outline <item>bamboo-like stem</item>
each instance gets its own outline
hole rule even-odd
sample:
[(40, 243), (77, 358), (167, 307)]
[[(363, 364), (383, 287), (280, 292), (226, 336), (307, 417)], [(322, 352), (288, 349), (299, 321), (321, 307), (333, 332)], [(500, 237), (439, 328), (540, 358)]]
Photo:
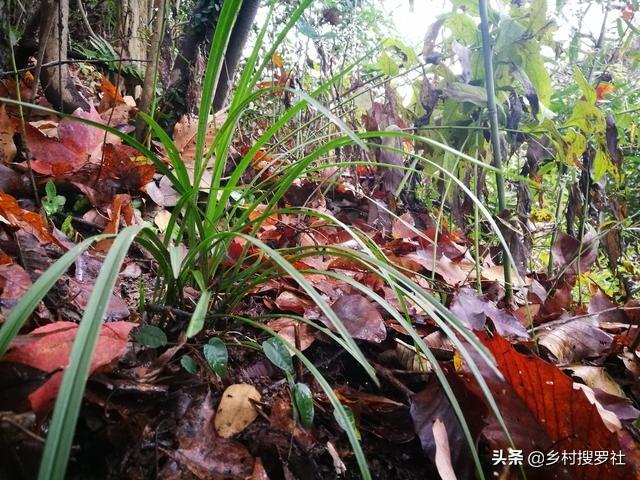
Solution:
[[(504, 178), (501, 172), (502, 164), (499, 134), (499, 128), (495, 96), (494, 75), (493, 70), (491, 40), (489, 34), (489, 29), (487, 8), (487, 4), (486, 0), (479, 0), (479, 10), (481, 21), (480, 27), (481, 31), (483, 48), (483, 54), (485, 73), (485, 82), (487, 94), (488, 111), (490, 124), (491, 142), (496, 170), (496, 185), (498, 197), (498, 207), (499, 213), (506, 209), (505, 186)], [(507, 300), (511, 299), (513, 294), (512, 288), (511, 269), (508, 252), (505, 251), (503, 257), (504, 276), (506, 289), (506, 296)]]

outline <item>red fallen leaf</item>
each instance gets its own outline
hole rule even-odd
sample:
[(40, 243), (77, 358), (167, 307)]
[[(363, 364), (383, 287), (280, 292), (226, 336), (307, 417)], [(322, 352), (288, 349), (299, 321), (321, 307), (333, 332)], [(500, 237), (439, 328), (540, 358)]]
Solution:
[(181, 420), (176, 433), (179, 444), (179, 448), (173, 452), (166, 451), (173, 459), (179, 462), (198, 479), (219, 478), (243, 480), (249, 476), (253, 469), (254, 459), (247, 449), (240, 443), (231, 439), (226, 439), (218, 436), (214, 427), (215, 410), (213, 410), (210, 392), (201, 402), (193, 404)]
[[(62, 378), (63, 372), (57, 370), (66, 368), (71, 350), (78, 328), (78, 324), (71, 322), (55, 322), (33, 330), (27, 335), (17, 336), (7, 354), (3, 357), (1, 361), (11, 361), (24, 364), (53, 374), (50, 379), (39, 388), (30, 394), (28, 398), (32, 408), (36, 413), (44, 413), (51, 407), (59, 389)], [(101, 367), (107, 366), (123, 354), (127, 346), (129, 333), (138, 324), (121, 321), (102, 325), (89, 370), (90, 375)]]
[[(527, 406), (554, 443), (553, 447), (554, 451), (596, 451), (619, 452), (621, 447), (617, 434), (608, 430), (598, 412), (597, 407), (590, 402), (581, 390), (574, 388), (572, 380), (554, 365), (545, 362), (539, 358), (518, 353), (507, 340), (497, 335), (490, 339), (482, 333), (479, 337), (494, 356), (498, 368), (517, 395)], [(609, 462), (598, 465), (574, 465), (570, 466), (576, 479), (588, 480), (605, 478), (622, 480), (635, 477), (639, 472), (633, 472), (630, 466), (617, 466)]]
[[(358, 294), (354, 295), (347, 295), (339, 298), (331, 307), (348, 331), (354, 338), (379, 343), (386, 339), (386, 327), (383, 319), (375, 304), (363, 296)], [(334, 331), (336, 329), (327, 317), (322, 316), (321, 320)]]
[[(75, 120), (65, 118), (58, 124), (58, 138), (49, 137), (33, 126), (27, 123), (25, 127), (25, 143), (34, 158), (31, 163), (32, 170), (42, 174), (56, 176), (75, 171), (87, 163), (92, 156), (96, 157), (97, 152), (103, 141), (105, 135), (98, 128), (90, 126)], [(90, 112), (85, 112), (79, 109), (74, 112), (74, 116), (102, 123), (100, 116), (92, 106)]]
[(32, 234), (42, 243), (53, 243), (66, 250), (68, 249), (50, 233), (48, 226), (44, 220), (39, 214), (22, 209), (14, 197), (0, 191), (0, 217), (3, 217), (10, 225), (23, 231), (23, 232)]

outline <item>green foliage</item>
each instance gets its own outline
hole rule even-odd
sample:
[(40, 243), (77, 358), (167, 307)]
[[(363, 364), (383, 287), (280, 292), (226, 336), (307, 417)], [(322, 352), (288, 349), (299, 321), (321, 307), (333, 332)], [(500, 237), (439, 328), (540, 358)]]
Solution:
[(222, 378), (224, 379), (227, 375), (228, 351), (224, 342), (219, 338), (211, 338), (203, 347), (203, 352), (204, 356), (212, 370)]
[(144, 325), (135, 331), (135, 338), (137, 342), (144, 346), (151, 348), (157, 348), (165, 346), (168, 341), (167, 337), (163, 330), (156, 326), (152, 325)]
[(46, 196), (41, 199), (42, 206), (48, 216), (51, 216), (61, 211), (66, 202), (65, 196), (57, 195), (55, 184), (50, 179), (45, 186), (46, 192)]

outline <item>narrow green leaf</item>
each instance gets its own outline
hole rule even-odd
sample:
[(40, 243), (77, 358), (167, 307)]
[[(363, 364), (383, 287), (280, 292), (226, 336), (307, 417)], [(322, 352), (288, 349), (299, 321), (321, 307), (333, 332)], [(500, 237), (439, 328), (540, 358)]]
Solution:
[(207, 291), (203, 291), (195, 308), (188, 326), (186, 334), (188, 338), (191, 338), (199, 333), (202, 329), (204, 325), (205, 319), (208, 309), (209, 302), (211, 297), (211, 292)]
[(64, 374), (56, 402), (38, 476), (39, 480), (60, 479), (64, 478), (79, 412), (94, 350), (97, 342), (101, 324), (123, 261), (129, 247), (138, 233), (149, 225), (144, 224), (127, 227), (116, 237), (99, 274), (78, 329), (70, 355), (70, 362)]

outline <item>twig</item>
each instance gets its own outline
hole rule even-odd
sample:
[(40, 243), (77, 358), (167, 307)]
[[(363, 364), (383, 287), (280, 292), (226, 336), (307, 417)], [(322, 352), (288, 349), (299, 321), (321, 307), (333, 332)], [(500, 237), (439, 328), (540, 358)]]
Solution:
[(77, 2), (78, 8), (81, 14), (82, 19), (89, 33), (92, 37), (94, 37), (98, 38), (98, 36), (93, 30), (88, 20), (87, 14), (82, 3), (82, 0), (77, 0)]
[[(116, 59), (71, 59), (58, 61), (54, 61), (42, 64), (42, 68), (55, 66), (68, 64), (83, 63), (89, 63), (93, 64), (104, 63), (131, 62), (139, 62), (143, 63), (150, 62), (150, 60), (147, 60), (121, 57)], [(27, 67), (19, 69), (9, 73), (21, 73), (33, 70), (37, 70), (38, 66)]]
[(391, 384), (395, 388), (399, 391), (405, 396), (407, 400), (411, 400), (415, 393), (407, 387), (395, 377), (394, 373), (389, 369), (383, 366), (372, 361), (369, 362), (374, 366), (377, 373)]

